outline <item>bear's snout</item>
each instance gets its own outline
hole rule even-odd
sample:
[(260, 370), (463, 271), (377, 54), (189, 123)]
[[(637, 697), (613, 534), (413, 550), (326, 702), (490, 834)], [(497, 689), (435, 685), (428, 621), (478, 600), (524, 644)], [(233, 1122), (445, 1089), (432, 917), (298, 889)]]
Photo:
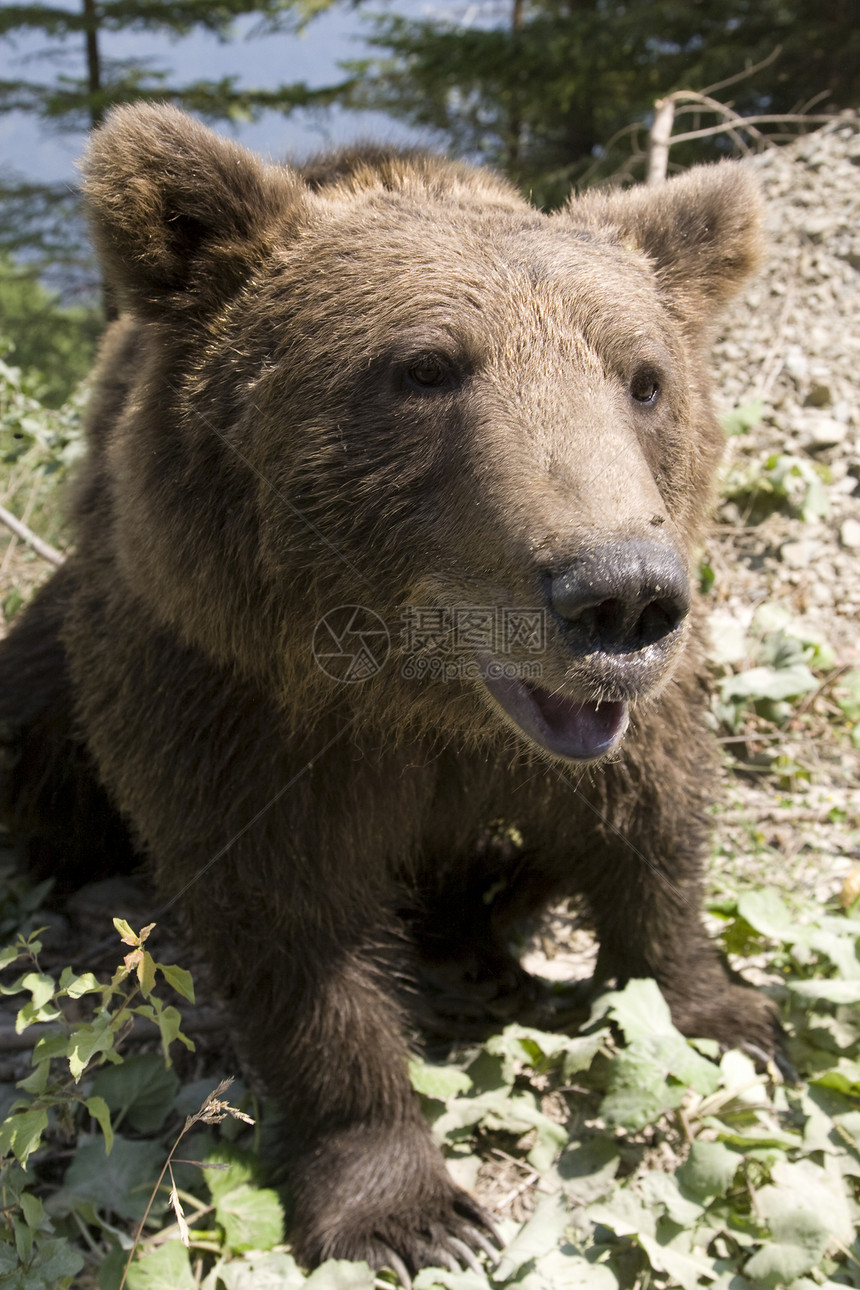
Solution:
[(567, 645), (577, 654), (599, 653), (617, 655), (631, 655), (650, 646), (667, 646), (690, 610), (690, 590), (687, 569), (676, 551), (663, 544), (640, 538), (627, 538), (601, 542), (570, 561), (565, 567), (546, 574), (544, 591)]

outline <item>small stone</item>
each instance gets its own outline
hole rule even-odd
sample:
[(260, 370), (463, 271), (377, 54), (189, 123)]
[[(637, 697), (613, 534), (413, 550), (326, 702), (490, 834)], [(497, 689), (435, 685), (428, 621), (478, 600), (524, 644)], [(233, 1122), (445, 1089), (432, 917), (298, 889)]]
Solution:
[(801, 539), (785, 543), (780, 550), (781, 559), (789, 568), (796, 569), (804, 568), (809, 566), (818, 549), (818, 543), (807, 539)]
[(810, 389), (804, 401), (804, 406), (817, 407), (827, 407), (832, 401), (832, 394), (829, 386), (825, 384), (816, 382)]
[(843, 522), (840, 528), (840, 541), (842, 546), (850, 550), (860, 549), (860, 521), (853, 518), (849, 518)]
[(825, 415), (813, 415), (805, 420), (803, 432), (803, 443), (807, 450), (813, 452), (836, 446), (845, 440), (848, 428), (845, 424)]

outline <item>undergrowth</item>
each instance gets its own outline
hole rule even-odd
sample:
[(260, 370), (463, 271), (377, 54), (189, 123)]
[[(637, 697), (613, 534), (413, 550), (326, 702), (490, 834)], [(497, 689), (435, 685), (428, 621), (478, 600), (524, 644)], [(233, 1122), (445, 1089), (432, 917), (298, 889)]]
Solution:
[[(709, 912), (726, 952), (737, 967), (751, 963), (778, 1008), (797, 1082), (785, 1082), (777, 1069), (758, 1070), (751, 1056), (680, 1036), (653, 981), (637, 981), (595, 1000), (589, 1022), (573, 1037), (512, 1026), (486, 1043), (456, 1052), (443, 1065), (413, 1060), (412, 1081), (454, 1176), (491, 1205), (505, 1244), (498, 1266), (478, 1273), (425, 1269), (415, 1279), (415, 1289), (628, 1290), (860, 1287), (860, 955), (860, 914), (856, 874), (831, 904), (761, 885), (780, 857), (764, 848), (755, 874), (740, 878), (724, 867)], [(110, 981), (100, 980), (83, 965), (54, 976), (41, 967), (40, 907), (47, 891), (6, 873), (0, 917), (2, 992), (16, 1000), (16, 1037), (33, 1035), (29, 1070), (16, 1085), (0, 1085), (0, 1287), (20, 1290), (291, 1290), (371, 1290), (394, 1282), (360, 1264), (328, 1263), (307, 1277), (291, 1258), (282, 1196), (265, 1185), (260, 1163), (260, 1107), (240, 1082), (225, 1095), (224, 1072), (184, 1085), (169, 1061), (175, 1043), (186, 1043), (179, 1010), (193, 994), (189, 974), (152, 958), (153, 931), (117, 924), (127, 952)], [(839, 746), (860, 748), (860, 671), (840, 667), (826, 641), (812, 638), (778, 605), (763, 604), (748, 624), (718, 623), (710, 657), (716, 681), (712, 718), (738, 768), (763, 766), (775, 785), (795, 789), (814, 774), (782, 735), (822, 730)], [(0, 364), (0, 420), (4, 497), (51, 541), (59, 533), (55, 484), (79, 449), (78, 404), (50, 412), (26, 394), (14, 370)], [(728, 481), (734, 495), (801, 514), (821, 514), (827, 480), (781, 457)], [(3, 612), (11, 618), (32, 586), (31, 564), (18, 547), (13, 589), (3, 588)], [(149, 1023), (149, 1038), (137, 1039), (132, 1023)], [(740, 408), (735, 430), (742, 433), (751, 414)]]

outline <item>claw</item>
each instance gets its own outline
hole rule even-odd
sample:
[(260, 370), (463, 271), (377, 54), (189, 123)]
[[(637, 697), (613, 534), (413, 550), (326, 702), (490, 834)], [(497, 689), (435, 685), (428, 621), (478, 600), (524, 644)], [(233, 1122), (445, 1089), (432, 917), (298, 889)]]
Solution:
[(474, 1252), (465, 1242), (454, 1236), (449, 1236), (448, 1241), (449, 1247), (460, 1261), (483, 1278), (485, 1273)]
[(437, 1266), (445, 1268), (454, 1273), (460, 1273), (462, 1269), (453, 1256), (443, 1249), (438, 1249), (432, 1254)]
[[(500, 1257), (499, 1250), (487, 1240), (481, 1231), (474, 1227), (470, 1227), (468, 1231), (468, 1236), (473, 1246), (477, 1246), (487, 1257), (493, 1266), (497, 1266), (500, 1261)], [(502, 1243), (499, 1239), (499, 1245), (501, 1248)], [(494, 1233), (496, 1237), (499, 1235)]]
[(386, 1265), (396, 1274), (404, 1290), (412, 1290), (412, 1279), (405, 1265), (398, 1255), (387, 1244), (384, 1248), (385, 1252)]
[(781, 1075), (785, 1083), (793, 1085), (800, 1083), (800, 1077), (795, 1069), (784, 1053), (777, 1051), (773, 1058), (773, 1063)]

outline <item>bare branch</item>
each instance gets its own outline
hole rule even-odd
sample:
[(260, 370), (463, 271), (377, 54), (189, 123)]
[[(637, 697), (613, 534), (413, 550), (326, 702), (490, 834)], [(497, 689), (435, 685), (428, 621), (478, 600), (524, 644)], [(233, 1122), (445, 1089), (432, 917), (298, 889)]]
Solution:
[(707, 96), (741, 81), (755, 74), (771, 64), (779, 55), (782, 51), (782, 45), (778, 44), (768, 56), (757, 64), (748, 67), (743, 71), (735, 74), (724, 80), (707, 87), (701, 91), (702, 96)]
[(65, 561), (65, 556), (51, 545), (41, 539), (25, 524), (4, 507), (0, 506), (0, 521), (27, 544), (42, 558), (57, 567), (61, 566)]

